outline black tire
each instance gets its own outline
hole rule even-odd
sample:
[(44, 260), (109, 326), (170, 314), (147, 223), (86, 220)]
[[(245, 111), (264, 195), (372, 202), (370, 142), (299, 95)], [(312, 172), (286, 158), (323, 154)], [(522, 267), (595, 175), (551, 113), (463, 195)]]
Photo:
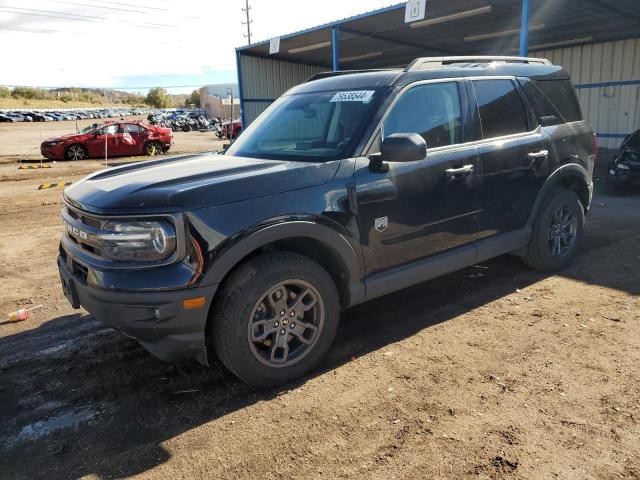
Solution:
[[(585, 214), (584, 208), (575, 192), (567, 189), (557, 189), (547, 194), (533, 223), (532, 236), (527, 249), (527, 254), (523, 259), (526, 265), (539, 271), (554, 272), (568, 268), (573, 262), (582, 243)], [(561, 227), (556, 220), (570, 213), (571, 215), (570, 227)], [(566, 234), (572, 230), (574, 234)], [(560, 241), (556, 238), (560, 235)]]
[[(325, 355), (335, 337), (339, 320), (340, 306), (336, 287), (330, 275), (319, 265), (307, 257), (289, 252), (271, 252), (254, 257), (238, 267), (224, 283), (217, 299), (210, 321), (208, 341), (209, 354), (215, 353), (225, 367), (247, 384), (259, 387), (270, 387), (288, 383), (304, 375), (315, 367)], [(299, 317), (278, 316), (279, 312), (261, 312), (265, 317), (258, 317), (259, 307), (267, 303), (258, 303), (274, 294), (273, 288), (284, 283), (296, 281), (302, 282), (311, 287), (318, 298), (311, 309), (323, 312), (323, 320), (312, 334), (313, 342), (310, 346), (296, 340), (301, 336), (286, 334), (280, 338), (288, 339), (286, 350), (289, 355), (289, 343), (295, 344), (294, 353), (303, 347), (300, 353), (286, 364), (275, 366), (273, 352), (263, 353), (257, 349), (277, 350), (278, 337), (284, 330), (285, 322), (289, 321), (288, 328), (296, 329), (295, 319), (299, 319), (298, 326), (310, 324)], [(283, 321), (279, 327), (263, 341), (271, 341), (271, 349), (252, 339), (255, 335), (254, 327), (262, 321), (271, 328), (271, 322), (278, 319)], [(299, 298), (286, 295), (285, 302), (301, 305), (304, 295), (301, 291)], [(271, 358), (261, 358), (262, 354)]]
[(159, 155), (163, 153), (163, 147), (161, 143), (159, 142), (150, 142), (145, 145), (145, 154), (148, 156), (155, 156)]
[(79, 144), (72, 144), (66, 148), (65, 153), (65, 158), (71, 161), (88, 159), (88, 155), (87, 151), (85, 147)]

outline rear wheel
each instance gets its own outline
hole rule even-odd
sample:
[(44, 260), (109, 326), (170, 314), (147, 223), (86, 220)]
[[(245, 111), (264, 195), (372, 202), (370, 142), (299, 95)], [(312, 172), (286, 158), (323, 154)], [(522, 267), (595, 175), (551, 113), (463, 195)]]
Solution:
[(163, 149), (162, 145), (158, 142), (150, 142), (146, 144), (145, 149), (145, 154), (148, 156), (155, 156), (159, 155), (163, 153)]
[(77, 144), (73, 144), (66, 149), (65, 156), (67, 160), (72, 160), (72, 161), (85, 159), (88, 157), (86, 149), (81, 145)]
[(532, 237), (524, 261), (529, 266), (537, 270), (552, 272), (564, 269), (571, 265), (582, 242), (585, 216), (584, 209), (577, 195), (574, 191), (566, 189), (559, 189), (550, 193), (543, 203), (533, 224)]
[(336, 288), (329, 274), (318, 264), (306, 257), (288, 252), (274, 252), (255, 257), (239, 267), (223, 285), (212, 319), (210, 343), (221, 362), (233, 373), (246, 383), (256, 386), (273, 386), (287, 383), (305, 374), (318, 364), (334, 339), (339, 319), (339, 303)]

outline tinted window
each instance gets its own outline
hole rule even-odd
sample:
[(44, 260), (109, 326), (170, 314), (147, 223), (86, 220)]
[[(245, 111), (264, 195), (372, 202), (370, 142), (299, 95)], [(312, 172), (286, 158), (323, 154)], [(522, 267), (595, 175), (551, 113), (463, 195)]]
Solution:
[(577, 121), (581, 120), (581, 115), (573, 89), (569, 81), (565, 80), (547, 80), (543, 81), (537, 81), (536, 84), (540, 89), (554, 104), (567, 122)]
[(537, 87), (535, 83), (527, 78), (518, 79), (523, 92), (533, 109), (538, 122), (544, 121), (545, 126), (560, 124), (564, 122), (561, 114), (555, 106), (541, 90)]
[(511, 80), (481, 80), (472, 82), (478, 103), (483, 133), (483, 138), (490, 138), (519, 133), (528, 131), (527, 116), (524, 105)]
[(425, 139), (428, 148), (437, 147), (460, 143), (462, 138), (462, 120), (458, 87), (456, 83), (436, 83), (416, 86), (405, 93), (398, 101), (384, 122), (383, 134), (386, 137), (394, 133), (418, 133)]

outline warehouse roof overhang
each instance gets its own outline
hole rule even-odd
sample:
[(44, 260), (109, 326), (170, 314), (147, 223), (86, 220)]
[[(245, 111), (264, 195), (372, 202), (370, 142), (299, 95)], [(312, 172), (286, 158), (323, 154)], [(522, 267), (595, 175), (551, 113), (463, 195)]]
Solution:
[[(278, 53), (269, 54), (269, 40), (237, 49), (238, 54), (269, 58), (342, 70), (349, 69), (403, 67), (416, 57), (429, 56), (496, 54), (509, 55), (558, 47), (571, 46), (640, 36), (640, 15), (639, 0), (617, 0), (611, 3), (604, 0), (428, 0), (426, 4), (426, 18), (405, 24), (405, 3), (399, 4), (282, 36)], [(523, 39), (521, 25), (528, 25), (527, 34)]]

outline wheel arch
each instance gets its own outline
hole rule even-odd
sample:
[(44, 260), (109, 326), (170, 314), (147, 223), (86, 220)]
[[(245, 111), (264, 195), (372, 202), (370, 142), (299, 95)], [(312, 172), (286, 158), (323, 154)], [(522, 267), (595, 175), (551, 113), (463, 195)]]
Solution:
[(362, 279), (362, 270), (358, 255), (352, 246), (342, 234), (327, 226), (310, 221), (291, 221), (267, 226), (239, 239), (227, 246), (212, 259), (212, 266), (202, 279), (204, 284), (221, 284), (237, 266), (253, 256), (270, 251), (289, 251), (309, 257), (323, 267), (334, 280), (340, 296), (340, 303), (343, 308), (361, 302), (364, 298), (365, 288)]
[(559, 187), (566, 188), (575, 192), (578, 196), (586, 214), (589, 208), (591, 199), (590, 186), (592, 182), (586, 169), (582, 165), (572, 163), (563, 165), (554, 171), (547, 179), (538, 193), (536, 200), (528, 221), (526, 225), (532, 225), (544, 200), (545, 196), (554, 189)]

